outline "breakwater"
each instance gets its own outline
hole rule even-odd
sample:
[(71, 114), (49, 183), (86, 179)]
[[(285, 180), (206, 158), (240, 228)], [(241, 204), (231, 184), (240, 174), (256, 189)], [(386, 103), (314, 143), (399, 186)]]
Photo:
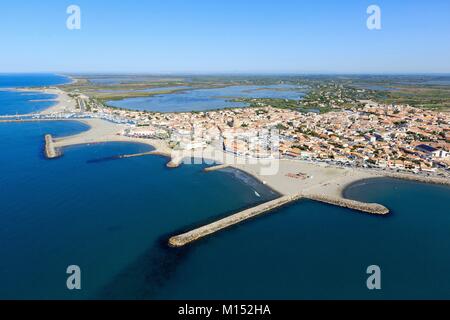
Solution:
[(276, 209), (303, 198), (300, 194), (293, 196), (285, 196), (274, 200), (240, 212), (215, 222), (180, 235), (169, 238), (169, 245), (173, 247), (181, 247), (219, 231), (240, 223), (244, 221)]
[(299, 200), (303, 198), (346, 208), (372, 214), (381, 215), (385, 215), (389, 214), (389, 209), (379, 204), (369, 203), (365, 203), (347, 199), (323, 195), (310, 195), (297, 194), (299, 195), (285, 196), (274, 200), (240, 212), (210, 224), (198, 228), (183, 234), (172, 237), (169, 240), (169, 245), (173, 247), (181, 247), (232, 226), (266, 213), (282, 207), (288, 204)]
[(180, 160), (171, 158), (171, 155), (165, 152), (154, 150), (155, 151), (151, 151), (142, 153), (126, 155), (122, 155), (117, 157), (119, 159), (133, 158), (137, 157), (148, 156), (153, 155), (166, 157), (172, 159), (165, 165), (169, 168), (178, 168), (180, 165)]
[(55, 148), (52, 135), (48, 134), (46, 135), (45, 136), (45, 142), (44, 153), (47, 159), (53, 159), (57, 158), (61, 156), (61, 152), (56, 148)]
[(218, 165), (210, 167), (204, 169), (205, 172), (211, 172), (221, 170), (229, 167), (229, 165), (223, 164), (222, 165)]
[(152, 155), (159, 155), (161, 154), (156, 151), (151, 151), (147, 152), (139, 153), (135, 154), (123, 155), (117, 156), (117, 158), (122, 159), (131, 158), (147, 156)]
[(385, 173), (384, 176), (391, 178), (399, 179), (418, 182), (450, 186), (450, 179), (448, 178), (434, 177), (423, 176), (415, 174), (390, 173)]
[(386, 215), (390, 213), (389, 209), (384, 206), (380, 204), (370, 203), (365, 203), (338, 197), (329, 196), (327, 195), (304, 195), (303, 198), (324, 203), (338, 206), (366, 213), (374, 214), (379, 215)]

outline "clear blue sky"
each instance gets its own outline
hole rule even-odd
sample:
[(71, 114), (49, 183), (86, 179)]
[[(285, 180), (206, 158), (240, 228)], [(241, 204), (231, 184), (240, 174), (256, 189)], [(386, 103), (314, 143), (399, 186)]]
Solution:
[[(133, 72), (137, 73), (182, 72), (232, 72), (353, 73), (450, 73), (450, 1), (446, 0), (349, 0), (345, 1), (327, 0), (130, 0), (123, 1), (115, 0), (3, 0), (0, 5), (0, 72)], [(382, 8), (382, 31), (369, 31), (366, 27), (366, 8), (373, 3)], [(66, 30), (66, 8), (72, 4), (80, 5), (82, 12), (82, 29), (78, 31)]]

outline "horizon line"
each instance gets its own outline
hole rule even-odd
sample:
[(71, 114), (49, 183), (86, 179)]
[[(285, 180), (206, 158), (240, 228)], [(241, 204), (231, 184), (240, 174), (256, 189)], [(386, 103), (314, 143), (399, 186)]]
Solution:
[(214, 76), (239, 75), (254, 76), (305, 76), (314, 75), (319, 76), (323, 75), (346, 76), (370, 75), (371, 76), (450, 76), (450, 72), (261, 72), (232, 71), (202, 72), (185, 72), (181, 71), (177, 72), (151, 72), (115, 71), (79, 71), (75, 72), (63, 71), (14, 71), (10, 72), (0, 72), (0, 75), (17, 74), (51, 74), (64, 76), (77, 75), (125, 75), (148, 76), (205, 76), (209, 75)]

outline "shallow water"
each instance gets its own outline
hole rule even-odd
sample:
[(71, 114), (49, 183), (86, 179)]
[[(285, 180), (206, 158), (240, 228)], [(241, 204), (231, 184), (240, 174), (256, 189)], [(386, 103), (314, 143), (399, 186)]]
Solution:
[(158, 95), (149, 97), (133, 98), (108, 102), (109, 105), (122, 108), (136, 110), (143, 110), (157, 112), (177, 112), (200, 111), (229, 108), (234, 107), (243, 107), (248, 104), (229, 101), (235, 98), (275, 98), (300, 100), (305, 94), (305, 88), (288, 85), (273, 85), (271, 86), (232, 86), (223, 88), (186, 90), (178, 93)]

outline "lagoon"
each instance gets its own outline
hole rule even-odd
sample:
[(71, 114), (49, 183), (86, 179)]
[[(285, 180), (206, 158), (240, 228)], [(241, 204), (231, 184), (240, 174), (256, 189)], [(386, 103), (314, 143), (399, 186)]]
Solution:
[(142, 110), (154, 112), (179, 112), (202, 111), (238, 107), (246, 107), (246, 103), (229, 101), (236, 98), (270, 98), (299, 100), (305, 95), (306, 89), (303, 87), (288, 85), (283, 85), (260, 86), (231, 86), (222, 88), (206, 89), (195, 89), (169, 94), (165, 94), (147, 97), (129, 98), (122, 100), (106, 102), (111, 106), (133, 110)]

